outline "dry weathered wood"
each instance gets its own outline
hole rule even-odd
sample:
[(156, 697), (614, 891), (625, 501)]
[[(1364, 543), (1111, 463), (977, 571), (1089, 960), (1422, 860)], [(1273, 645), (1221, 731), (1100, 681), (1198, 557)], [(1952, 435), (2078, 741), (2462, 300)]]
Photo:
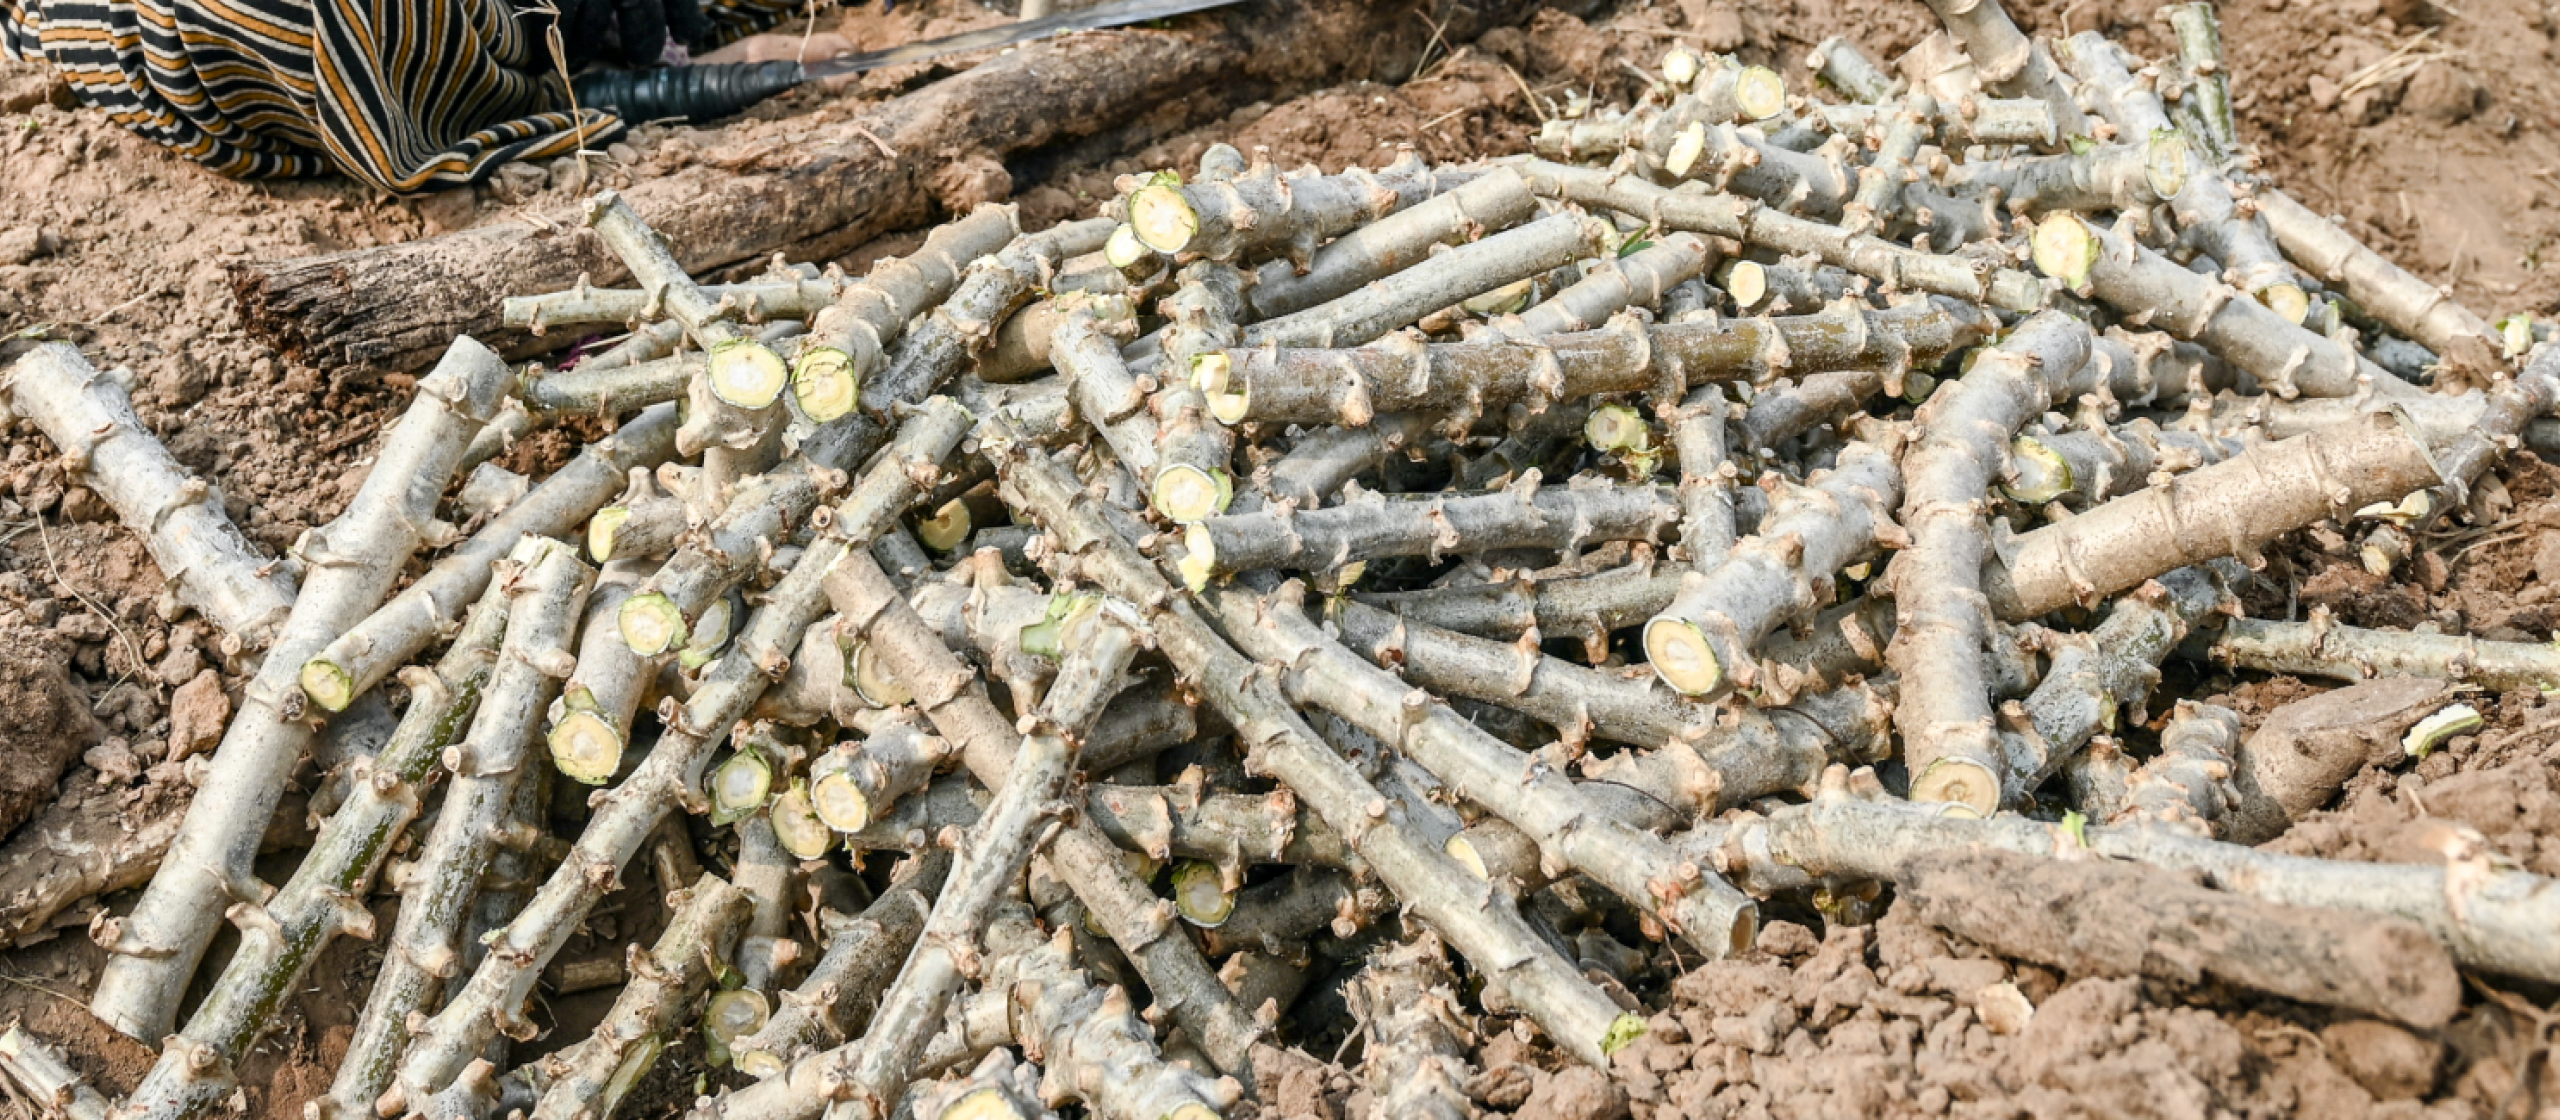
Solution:
[[(1425, 41), (1462, 42), (1539, 6), (1512, 0), (1453, 8), (1448, 24), (1418, 22), (1402, 8), (1343, 0), (1295, 0), (1230, 8), (1167, 30), (1128, 28), (1056, 39), (1005, 52), (973, 70), (858, 114), (818, 143), (760, 160), (742, 173), (702, 165), (634, 186), (624, 196), (646, 221), (673, 243), (685, 268), (697, 273), (787, 249), (795, 259), (828, 260), (887, 232), (923, 224), (936, 207), (935, 179), (950, 165), (1085, 139), (1178, 105), (1182, 121), (1213, 120), (1238, 103), (1372, 73), (1405, 78)], [(513, 220), (403, 244), (232, 267), (231, 283), (250, 331), (299, 360), (327, 368), (411, 370), (434, 356), (456, 333), (486, 333), (504, 348), (527, 338), (498, 332), (503, 298), (568, 288), (583, 274), (599, 285), (618, 283), (627, 275), (612, 254), (566, 209), (535, 222)]]

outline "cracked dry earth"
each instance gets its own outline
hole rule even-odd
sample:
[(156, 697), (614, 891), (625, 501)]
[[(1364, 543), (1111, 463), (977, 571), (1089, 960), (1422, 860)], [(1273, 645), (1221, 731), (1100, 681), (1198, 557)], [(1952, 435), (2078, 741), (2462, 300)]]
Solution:
[[(1581, 933), (1586, 966), (1650, 1018), (1651, 1032), (1604, 1072), (1572, 1064), (1513, 1021), (1457, 1010), (1478, 1039), (1468, 1093), (1480, 1111), (1537, 1120), (1759, 1116), (2560, 1117), (2554, 992), (2475, 975), (2450, 1026), (2426, 1033), (2218, 987), (2057, 975), (1938, 932), (1887, 893), (1771, 917), (1752, 953), (1713, 965), (1686, 961), (1614, 916)], [(41, 326), (132, 372), (139, 411), (185, 465), (217, 483), (250, 538), (279, 553), (355, 492), (387, 411), (407, 400), (408, 378), (354, 378), (289, 363), (241, 332), (222, 266), (403, 240), (539, 212), (585, 192), (573, 165), (509, 168), (490, 185), (412, 200), (380, 197), (343, 182), (239, 183), (213, 177), (76, 108), (40, 68), (0, 63), (0, 332)], [(149, 870), (133, 858), (167, 836), (245, 678), (206, 625), (164, 619), (157, 571), (98, 496), (68, 483), (51, 447), (26, 423), (15, 423), (0, 461), (0, 927), (0, 1018), (25, 1020), (110, 1095), (132, 1086), (151, 1054), (92, 1021), (82, 1007), (101, 960), (82, 930), (99, 911), (96, 892), (135, 886)], [(2222, 8), (2238, 108), (2271, 176), (2379, 249), (2488, 314), (2560, 312), (2560, 13), (2549, 0), (2236, 0)], [(944, 206), (1013, 198), (1032, 227), (1087, 214), (1121, 173), (1195, 165), (1216, 141), (1331, 170), (1382, 162), (1406, 146), (1436, 162), (1520, 151), (1542, 117), (1575, 94), (1624, 103), (1665, 46), (1682, 42), (1777, 66), (1800, 88), (1806, 49), (1838, 33), (1889, 59), (1934, 25), (1912, 0), (1660, 0), (1577, 17), (1558, 10), (1443, 51), (1406, 82), (1337, 87), (1243, 109), (1211, 126), (1133, 137), (1134, 151), (1050, 153), (949, 177)], [(2284, 852), (2387, 862), (2433, 862), (2453, 829), (2523, 869), (2560, 876), (2560, 698), (2476, 697), (2488, 724), (2419, 762), (2366, 767), (2337, 800), (2269, 845)], [(2560, 620), (2560, 472), (2518, 455), (2470, 525), (2443, 533), (2389, 577), (2367, 574), (2344, 538), (2314, 530), (2275, 552), (2268, 573), (2294, 610), (2328, 609), (2343, 622), (2547, 641)], [(646, 126), (612, 147), (599, 175), (610, 184), (742, 160), (945, 71), (930, 63), (872, 75), (843, 92), (800, 91), (715, 128)], [(287, 1120), (326, 1085), (381, 950), (350, 940), (333, 949), (242, 1072), (249, 1114)], [(2176, 664), (2127, 741), (2138, 748), (2175, 697), (2215, 701), (2256, 724), (2283, 703), (2335, 686)], [(1265, 1063), (1257, 1108), (1275, 1117), (1352, 1120), (1370, 1112), (1353, 1070), (1300, 1057)], [(2012, 9), (2032, 32), (2103, 30), (2146, 55), (2169, 45), (2149, 0), (2037, 0)], [(821, 24), (866, 47), (1003, 19), (962, 1), (822, 14)], [(651, 876), (636, 873), (590, 924), (574, 954), (652, 937), (665, 920)], [(1351, 1014), (1339, 987), (1359, 946), (1289, 1014), (1306, 1052), (1335, 1058)], [(677, 1114), (711, 1072), (690, 1043), (624, 1109), (635, 1118)], [(543, 1048), (583, 1036), (611, 995), (550, 995)], [(507, 465), (548, 470), (591, 434), (569, 426), (523, 443)], [(280, 882), (301, 842), (302, 811), (289, 807), (271, 836), (267, 879)], [(350, 718), (300, 784), (320, 791), (319, 772), (383, 723)], [(913, 246), (912, 233), (857, 249), (847, 267)]]

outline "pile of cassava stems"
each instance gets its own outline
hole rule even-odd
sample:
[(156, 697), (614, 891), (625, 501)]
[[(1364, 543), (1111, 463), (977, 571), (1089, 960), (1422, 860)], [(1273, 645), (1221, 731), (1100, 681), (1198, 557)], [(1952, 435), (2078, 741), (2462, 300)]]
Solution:
[[(1775, 72), (1675, 49), (1641, 105), (1548, 122), (1529, 158), (1286, 176), (1213, 147), (1194, 176), (1133, 178), (1101, 217), (1025, 234), (1008, 207), (982, 208), (860, 279), (782, 265), (758, 282), (699, 287), (616, 195), (593, 199), (588, 224), (641, 284), (525, 297), (505, 313), (540, 332), (629, 332), (554, 369), (515, 370), (467, 337), (421, 382), (343, 515), (269, 560), (139, 426), (118, 382), (56, 344), (17, 363), (6, 396), (146, 540), (179, 593), (259, 664), (159, 874), (134, 910), (92, 928), (112, 953), (93, 1010), (161, 1055), (130, 1097), (111, 1105), (23, 1032), (0, 1039), (0, 1066), (72, 1114), (184, 1120), (232, 1100), (236, 1066), (334, 937), (383, 938), (380, 970), (319, 1116), (603, 1118), (688, 1031), (741, 1074), (698, 1108), (724, 1120), (1028, 1119), (1072, 1102), (1107, 1120), (1206, 1120), (1235, 1108), (1276, 1045), (1349, 1035), (1380, 1116), (1466, 1117), (1471, 1044), (1489, 1015), (1595, 1065), (1649, 1030), (1625, 977), (1750, 946), (1763, 901), (1851, 922), (1918, 867), (2031, 883), (2060, 860), (2103, 870), (2192, 946), (2133, 960), (2424, 1026), (2455, 1013), (2459, 968), (2560, 982), (2560, 888), (2455, 839), (2437, 866), (2316, 861), (2253, 849), (2333, 793), (2344, 774), (2242, 742), (2230, 711), (2148, 696), (2167, 657), (2319, 677), (2420, 676), (2497, 690), (2560, 686), (2553, 648), (2240, 617), (2239, 596), (2272, 541), (2326, 521), (2378, 571), (2424, 561), (2427, 537), (2478, 513), (2484, 469), (2549, 423), (2560, 360), (2529, 320), (2493, 327), (2253, 175), (2237, 141), (2210, 8), (2172, 9), (2179, 57), (2145, 63), (2096, 34), (2032, 41), (1990, 0), (1935, 0), (1947, 26), (1886, 72), (1839, 39), (1814, 51), (1801, 97)], [(250, 860), (291, 774), (324, 724), (396, 678), (407, 707), (387, 745), (322, 786), (319, 837), (281, 888), (254, 879)], [(561, 952), (643, 855), (670, 912), (656, 943), (579, 961)], [(538, 987), (625, 985), (596, 1033), (524, 1062)], [(613, 430), (538, 482), (494, 465), (512, 439), (573, 416)], [(2081, 893), (1965, 931), (2005, 952), (2051, 955)], [(181, 1002), (221, 921), (240, 942), (182, 1023)], [(2456, 704), (2409, 730), (2412, 754), (2480, 723)], [(367, 901), (398, 892), (387, 934)]]

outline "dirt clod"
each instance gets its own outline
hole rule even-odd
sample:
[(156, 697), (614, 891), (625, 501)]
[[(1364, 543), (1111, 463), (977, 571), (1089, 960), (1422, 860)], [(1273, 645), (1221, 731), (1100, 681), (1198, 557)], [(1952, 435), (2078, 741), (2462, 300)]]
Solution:
[(0, 826), (0, 836), (13, 831), (52, 798), (57, 777), (99, 735), (99, 730), (65, 671), (59, 650), (50, 641), (24, 628), (0, 626), (0, 761)]

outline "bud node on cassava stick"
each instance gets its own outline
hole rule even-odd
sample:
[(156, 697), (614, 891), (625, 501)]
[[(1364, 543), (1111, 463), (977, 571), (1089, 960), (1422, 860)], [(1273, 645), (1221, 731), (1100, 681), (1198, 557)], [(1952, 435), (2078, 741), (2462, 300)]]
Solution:
[(91, 366), (75, 347), (62, 342), (37, 346), (0, 373), (0, 413), (11, 412), (34, 422), (74, 468), (69, 481), (93, 488), (137, 535), (182, 602), (194, 608), (244, 649), (266, 649), (287, 619), (297, 591), (293, 579), (245, 538), (226, 513), (221, 492), (186, 472), (136, 416), (124, 385)]
[(2087, 360), (2092, 338), (2086, 325), (2057, 312), (2030, 319), (1996, 348), (1980, 355), (1963, 377), (1942, 387), (1917, 414), (1918, 433), (1904, 461), (1902, 524), (1911, 541), (1888, 569), (1899, 619), (1887, 659), (1902, 677), (1895, 725), (1902, 734), (1913, 800), (1959, 803), (1985, 815), (1999, 807), (2005, 765), (1993, 726), (1984, 653), (1993, 616), (1983, 608), (1982, 575), (1991, 545), (1983, 506), (2015, 431), (2050, 407)]
[(369, 1108), (387, 1088), (411, 1102), (424, 1102), (445, 1086), (390, 1085), (393, 1062), (411, 1039), (411, 1017), (429, 1008), (461, 961), (466, 926), (483, 874), (497, 850), (500, 827), (528, 770), (527, 757), (540, 718), (562, 681), (539, 668), (546, 652), (565, 651), (581, 613), (592, 575), (567, 546), (545, 537), (526, 537), (509, 556), (512, 571), (499, 586), (510, 595), (506, 632), (482, 702), (467, 734), (444, 757), (452, 775), (440, 810), (402, 890), (404, 899), (381, 977), (358, 1023), (356, 1038), (381, 1050), (350, 1055), (331, 1094), (334, 1100)]
[(1532, 932), (1506, 899), (1465, 883), (1463, 874), (1399, 813), (1373, 818), (1368, 809), (1380, 800), (1374, 787), (1295, 716), (1275, 681), (1234, 652), (1106, 518), (1087, 494), (1054, 464), (1009, 442), (993, 446), (1000, 474), (1020, 495), (1031, 513), (1103, 588), (1146, 607), (1157, 646), (1199, 685), (1232, 726), (1255, 729), (1249, 746), (1263, 768), (1353, 842), (1361, 857), (1397, 895), (1480, 968), (1499, 978), (1507, 994), (1569, 1052), (1596, 1066), (1643, 1029), (1641, 1021), (1623, 1013)]
[(1897, 434), (1888, 429), (1884, 446), (1855, 441), (1843, 450), (1835, 470), (1812, 477), (1807, 486), (1782, 486), (1754, 536), (1737, 544), (1722, 566), (1684, 582), (1679, 594), (1664, 611), (1646, 622), (1642, 636), (1650, 664), (1663, 682), (1684, 695), (1711, 698), (1757, 684), (1751, 652), (1759, 641), (1791, 616), (1808, 614), (1822, 604), (1816, 588), (1874, 546), (1878, 533), (1892, 531), (1887, 509), (1900, 502), (1903, 480), (1893, 461)]
[(952, 294), (970, 262), (1003, 249), (1018, 233), (1016, 210), (1010, 206), (982, 206), (963, 219), (934, 229), (914, 254), (878, 263), (863, 281), (849, 286), (833, 304), (815, 314), (791, 372), (792, 401), (799, 414), (814, 423), (825, 424), (852, 412), (868, 380), (879, 370), (886, 347), (897, 340), (912, 319)]
[[(167, 856), (134, 913), (124, 918), (90, 1007), (107, 1024), (134, 1037), (160, 1039), (171, 1033), (179, 999), (222, 918), (233, 884), (251, 880), (250, 866), (291, 770), (313, 740), (313, 725), (301, 718), (307, 698), (300, 685), (303, 666), (376, 609), (434, 525), (435, 507), (473, 436), (493, 414), (512, 377), (500, 357), (468, 337), (457, 339), (434, 371), (419, 381), (411, 405), (389, 431), (362, 486), (338, 518), (307, 535), (300, 550), (307, 576), (257, 675), (250, 681)], [(458, 597), (447, 619), (468, 602)], [(392, 666), (419, 648), (411, 645)]]
[(1232, 261), (1252, 252), (1275, 251), (1303, 264), (1326, 241), (1420, 203), (1443, 190), (1438, 174), (1409, 154), (1377, 172), (1356, 169), (1335, 175), (1283, 176), (1265, 163), (1231, 179), (1185, 184), (1170, 173), (1159, 173), (1138, 184), (1120, 204), (1136, 242), (1162, 254), (1192, 253), (1209, 259)]
[(607, 1120), (684, 1025), (682, 1017), (695, 997), (714, 982), (735, 950), (750, 909), (749, 898), (729, 883), (709, 874), (678, 891), (681, 897), (655, 945), (644, 954), (634, 944), (632, 977), (592, 1035), (546, 1062), (554, 1077), (531, 1113), (533, 1120)]

